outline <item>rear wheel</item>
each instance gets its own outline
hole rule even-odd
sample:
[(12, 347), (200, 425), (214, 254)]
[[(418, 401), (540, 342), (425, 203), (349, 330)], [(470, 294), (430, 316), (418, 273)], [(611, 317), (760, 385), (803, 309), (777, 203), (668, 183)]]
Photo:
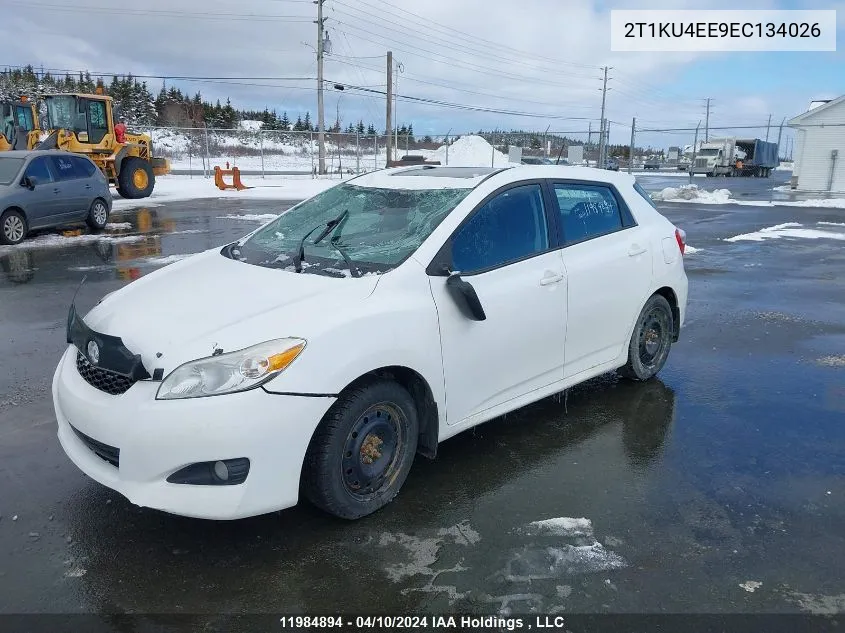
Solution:
[(123, 160), (117, 180), (117, 189), (119, 194), (125, 198), (133, 199), (149, 197), (154, 189), (155, 179), (154, 173), (152, 167), (149, 162), (137, 157), (130, 157)]
[(0, 216), (0, 243), (7, 245), (12, 245), (19, 244), (26, 236), (28, 230), (25, 216), (21, 211), (14, 209), (9, 209)]
[(658, 373), (665, 364), (672, 344), (674, 325), (671, 307), (666, 299), (660, 295), (653, 295), (644, 306), (636, 323), (629, 345), (627, 364), (619, 370), (620, 374), (628, 378), (636, 380), (648, 380)]
[(387, 381), (373, 381), (345, 392), (327, 413), (314, 435), (307, 451), (303, 471), (303, 492), (307, 499), (322, 510), (344, 519), (357, 519), (372, 513), (383, 507), (395, 497), (409, 473), (417, 448), (418, 424), (415, 404), (409, 392), (398, 384)]
[(108, 221), (109, 212), (108, 207), (104, 201), (98, 198), (92, 204), (86, 219), (86, 223), (92, 231), (99, 231), (105, 228)]

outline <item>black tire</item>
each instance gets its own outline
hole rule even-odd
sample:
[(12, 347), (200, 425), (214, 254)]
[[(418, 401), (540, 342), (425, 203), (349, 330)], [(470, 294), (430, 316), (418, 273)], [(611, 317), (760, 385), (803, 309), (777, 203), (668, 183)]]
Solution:
[(22, 211), (15, 209), (9, 209), (0, 216), (0, 243), (7, 245), (15, 245), (21, 243), (25, 238), (28, 232), (28, 228), (26, 218)]
[[(418, 438), (418, 423), (415, 403), (408, 391), (396, 383), (384, 380), (375, 380), (345, 391), (328, 411), (315, 432), (308, 447), (302, 472), (302, 492), (311, 503), (326, 512), (343, 519), (357, 519), (375, 512), (393, 500), (407, 477), (415, 456)], [(387, 443), (389, 452), (380, 449)]]
[(152, 167), (149, 162), (137, 157), (128, 157), (121, 162), (120, 172), (117, 179), (117, 188), (118, 192), (123, 198), (134, 199), (149, 197), (153, 191), (155, 183), (155, 176)]
[(104, 229), (109, 220), (109, 211), (107, 203), (100, 198), (96, 198), (93, 202), (89, 210), (88, 216), (86, 218), (86, 223), (93, 232), (98, 232)]
[(653, 295), (645, 304), (636, 322), (629, 345), (627, 364), (619, 370), (620, 375), (630, 379), (642, 381), (650, 379), (660, 371), (666, 362), (672, 344), (674, 328), (674, 320), (671, 308), (667, 300), (662, 295)]

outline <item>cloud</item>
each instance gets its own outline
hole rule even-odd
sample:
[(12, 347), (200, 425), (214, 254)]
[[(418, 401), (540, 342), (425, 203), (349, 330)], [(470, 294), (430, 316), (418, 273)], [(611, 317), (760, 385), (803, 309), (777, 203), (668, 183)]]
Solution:
[[(398, 122), (413, 121), (416, 133), (468, 132), (480, 128), (586, 131), (589, 121), (596, 130), (601, 104), (600, 66), (612, 66), (607, 105), (614, 142), (627, 142), (629, 131), (623, 131), (634, 115), (645, 125), (671, 127), (694, 125), (703, 113), (700, 97), (709, 96), (740, 105), (743, 121), (783, 111), (783, 116), (802, 111), (809, 99), (806, 95), (746, 94), (720, 93), (719, 75), (729, 70), (730, 53), (614, 53), (610, 51), (610, 9), (642, 9), (642, 0), (426, 0), (325, 0), (325, 18), (333, 49), (325, 64), (325, 79), (382, 92), (386, 87), (384, 53), (390, 48), (405, 72), (399, 74), (399, 93), (487, 108), (534, 113), (536, 118), (450, 109), (446, 107), (398, 101)], [(102, 0), (84, 0), (79, 4), (60, 5), (54, 0), (14, 1), (16, 16), (7, 32), (27, 34), (39, 42), (35, 47), (13, 47), (6, 53), (9, 63), (107, 72), (237, 78), (227, 82), (169, 80), (187, 92), (201, 91), (209, 99), (230, 97), (236, 107), (274, 108), (292, 115), (310, 110), (315, 121), (316, 62), (313, 48), (316, 39), (315, 4), (302, 0), (243, 0), (236, 4), (223, 0), (152, 0), (123, 10)], [(384, 96), (351, 89), (341, 92), (329, 89), (326, 95), (326, 120), (332, 123), (338, 110), (344, 123), (360, 119), (378, 124), (384, 121)], [(711, 82), (694, 94), (676, 87), (693, 69), (712, 64)], [(649, 8), (701, 8), (695, 0), (650, 0)], [(742, 8), (769, 8), (778, 5), (772, 0), (747, 0)], [(676, 144), (683, 139), (654, 135), (653, 143)], [(708, 2), (708, 8), (734, 8), (734, 1)], [(267, 77), (306, 77), (308, 81), (273, 81)], [(151, 88), (158, 89), (162, 80), (148, 79)], [(841, 23), (843, 2), (837, 2)]]

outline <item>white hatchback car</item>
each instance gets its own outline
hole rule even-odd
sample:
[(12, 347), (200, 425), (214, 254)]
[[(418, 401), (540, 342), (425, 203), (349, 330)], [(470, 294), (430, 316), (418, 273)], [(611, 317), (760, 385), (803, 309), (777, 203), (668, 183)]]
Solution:
[(301, 494), (329, 513), (351, 520), (370, 514), (391, 501), (405, 481), (416, 453), (434, 458), (439, 441), (612, 369), (644, 381), (661, 369), (684, 320), (688, 284), (683, 263), (685, 234), (657, 212), (651, 200), (629, 175), (582, 167), (524, 166), (502, 169), (411, 166), (362, 175), (304, 201), (237, 242), (193, 256), (144, 277), (107, 296), (83, 318), (70, 306), (67, 349), (54, 375), (53, 394), (60, 442), (71, 460), (89, 476), (141, 505), (191, 517), (235, 519), (295, 506)]

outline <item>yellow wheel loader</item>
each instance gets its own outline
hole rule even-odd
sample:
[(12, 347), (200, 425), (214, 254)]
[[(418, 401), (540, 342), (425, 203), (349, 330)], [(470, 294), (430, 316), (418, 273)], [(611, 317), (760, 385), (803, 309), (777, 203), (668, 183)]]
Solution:
[(0, 151), (19, 150), (30, 150), (35, 148), (39, 142), (40, 133), (38, 116), (36, 106), (23, 96), (18, 102), (0, 102)]
[(47, 109), (49, 132), (47, 137), (36, 149), (59, 149), (88, 156), (101, 170), (111, 183), (115, 184), (120, 195), (125, 198), (142, 198), (150, 196), (154, 188), (156, 176), (170, 173), (169, 160), (162, 158), (154, 158), (151, 137), (145, 134), (134, 134), (125, 132), (125, 126), (114, 126), (113, 99), (102, 94), (56, 94), (43, 96)]

